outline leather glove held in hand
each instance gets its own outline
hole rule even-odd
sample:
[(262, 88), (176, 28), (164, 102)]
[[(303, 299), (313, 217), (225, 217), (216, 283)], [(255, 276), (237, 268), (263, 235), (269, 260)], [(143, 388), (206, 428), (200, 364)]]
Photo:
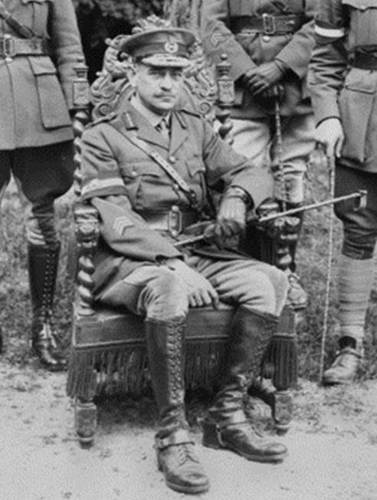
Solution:
[(249, 91), (253, 95), (259, 95), (280, 81), (284, 74), (282, 67), (274, 61), (272, 62), (264, 63), (257, 67), (250, 70), (246, 73), (244, 77), (244, 81)]

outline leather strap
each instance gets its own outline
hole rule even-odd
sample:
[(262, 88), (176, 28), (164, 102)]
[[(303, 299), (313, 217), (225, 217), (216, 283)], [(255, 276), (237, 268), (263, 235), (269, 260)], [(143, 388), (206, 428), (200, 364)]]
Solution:
[(35, 37), (36, 35), (32, 30), (32, 29), (26, 26), (17, 20), (6, 8), (2, 0), (0, 0), (0, 17), (3, 18), (6, 23), (21, 37), (26, 39)]
[(356, 51), (353, 60), (351, 64), (354, 68), (370, 70), (377, 70), (377, 52)]
[(216, 423), (216, 428), (220, 431), (231, 426), (236, 425), (248, 424), (247, 418), (246, 420), (245, 417), (245, 413), (241, 410), (239, 410), (232, 413), (228, 416), (222, 421)]
[(160, 155), (157, 151), (150, 149), (148, 145), (144, 141), (137, 137), (133, 130), (128, 130), (126, 135), (120, 124), (112, 122), (108, 123), (115, 128), (120, 133), (133, 144), (140, 149), (159, 165), (162, 169), (176, 184), (186, 196), (190, 202), (190, 206), (194, 209), (198, 209), (198, 204), (196, 194), (194, 191), (179, 174), (171, 164)]
[(164, 438), (160, 438), (156, 437), (155, 440), (155, 444), (156, 448), (161, 450), (166, 448), (170, 446), (175, 446), (183, 444), (194, 444), (194, 441), (190, 437), (187, 431), (183, 429), (179, 429), (168, 436)]
[(230, 20), (230, 28), (233, 33), (237, 34), (244, 30), (248, 30), (270, 36), (296, 32), (303, 24), (303, 17), (299, 15), (293, 15), (276, 16), (269, 14), (264, 14), (261, 16), (242, 16), (232, 17)]
[(140, 212), (141, 215), (151, 229), (159, 231), (166, 231), (173, 233), (180, 234), (187, 227), (198, 221), (198, 215), (196, 211), (181, 211), (178, 205), (173, 205), (170, 211), (158, 212)]
[(13, 58), (19, 56), (35, 56), (48, 55), (48, 51), (47, 42), (45, 39), (35, 38), (30, 39), (20, 38), (13, 37), (9, 35), (0, 38), (0, 58)]

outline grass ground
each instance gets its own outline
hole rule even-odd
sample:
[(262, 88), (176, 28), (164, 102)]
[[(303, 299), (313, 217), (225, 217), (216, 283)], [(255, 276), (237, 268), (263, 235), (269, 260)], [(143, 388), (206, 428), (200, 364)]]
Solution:
[[(28, 363), (27, 333), (29, 327), (30, 307), (26, 264), (25, 222), (27, 215), (27, 202), (20, 197), (13, 183), (8, 189), (3, 200), (0, 233), (0, 321), (6, 345), (5, 358), (14, 363)], [(301, 376), (314, 380), (319, 376), (320, 351), (325, 299), (325, 285), (327, 272), (329, 208), (307, 212), (298, 253), (298, 271), (309, 296), (309, 304), (306, 314), (306, 318), (299, 331), (299, 364)], [(73, 237), (72, 217), (71, 213), (72, 195), (68, 194), (57, 203), (57, 224), (62, 243), (61, 259), (57, 287), (56, 309), (58, 326), (64, 344), (68, 346), (70, 337), (73, 288), (72, 276), (68, 273), (68, 253)], [(366, 348), (366, 362), (363, 377), (370, 378), (377, 375), (377, 290), (372, 294), (367, 323)], [(334, 237), (333, 267), (329, 319), (329, 326), (326, 348), (326, 363), (333, 357), (336, 346), (334, 335), (336, 328), (336, 308), (335, 269), (340, 250), (341, 228), (339, 222), (335, 220)], [(328, 176), (325, 166), (316, 161), (309, 170), (310, 180), (307, 191), (309, 201), (328, 198)]]

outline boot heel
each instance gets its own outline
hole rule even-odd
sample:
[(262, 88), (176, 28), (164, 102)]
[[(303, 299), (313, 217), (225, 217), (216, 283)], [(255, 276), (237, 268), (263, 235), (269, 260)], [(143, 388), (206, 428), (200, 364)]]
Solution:
[(215, 423), (208, 420), (203, 420), (202, 425), (203, 433), (202, 442), (203, 446), (215, 449), (220, 449), (221, 447), (218, 437), (217, 427)]

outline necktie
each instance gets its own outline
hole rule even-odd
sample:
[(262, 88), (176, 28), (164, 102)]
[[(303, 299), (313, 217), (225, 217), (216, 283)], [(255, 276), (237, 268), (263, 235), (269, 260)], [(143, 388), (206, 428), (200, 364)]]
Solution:
[(169, 126), (167, 122), (166, 118), (162, 118), (160, 122), (156, 125), (156, 129), (165, 139), (169, 140), (170, 136), (170, 131)]

